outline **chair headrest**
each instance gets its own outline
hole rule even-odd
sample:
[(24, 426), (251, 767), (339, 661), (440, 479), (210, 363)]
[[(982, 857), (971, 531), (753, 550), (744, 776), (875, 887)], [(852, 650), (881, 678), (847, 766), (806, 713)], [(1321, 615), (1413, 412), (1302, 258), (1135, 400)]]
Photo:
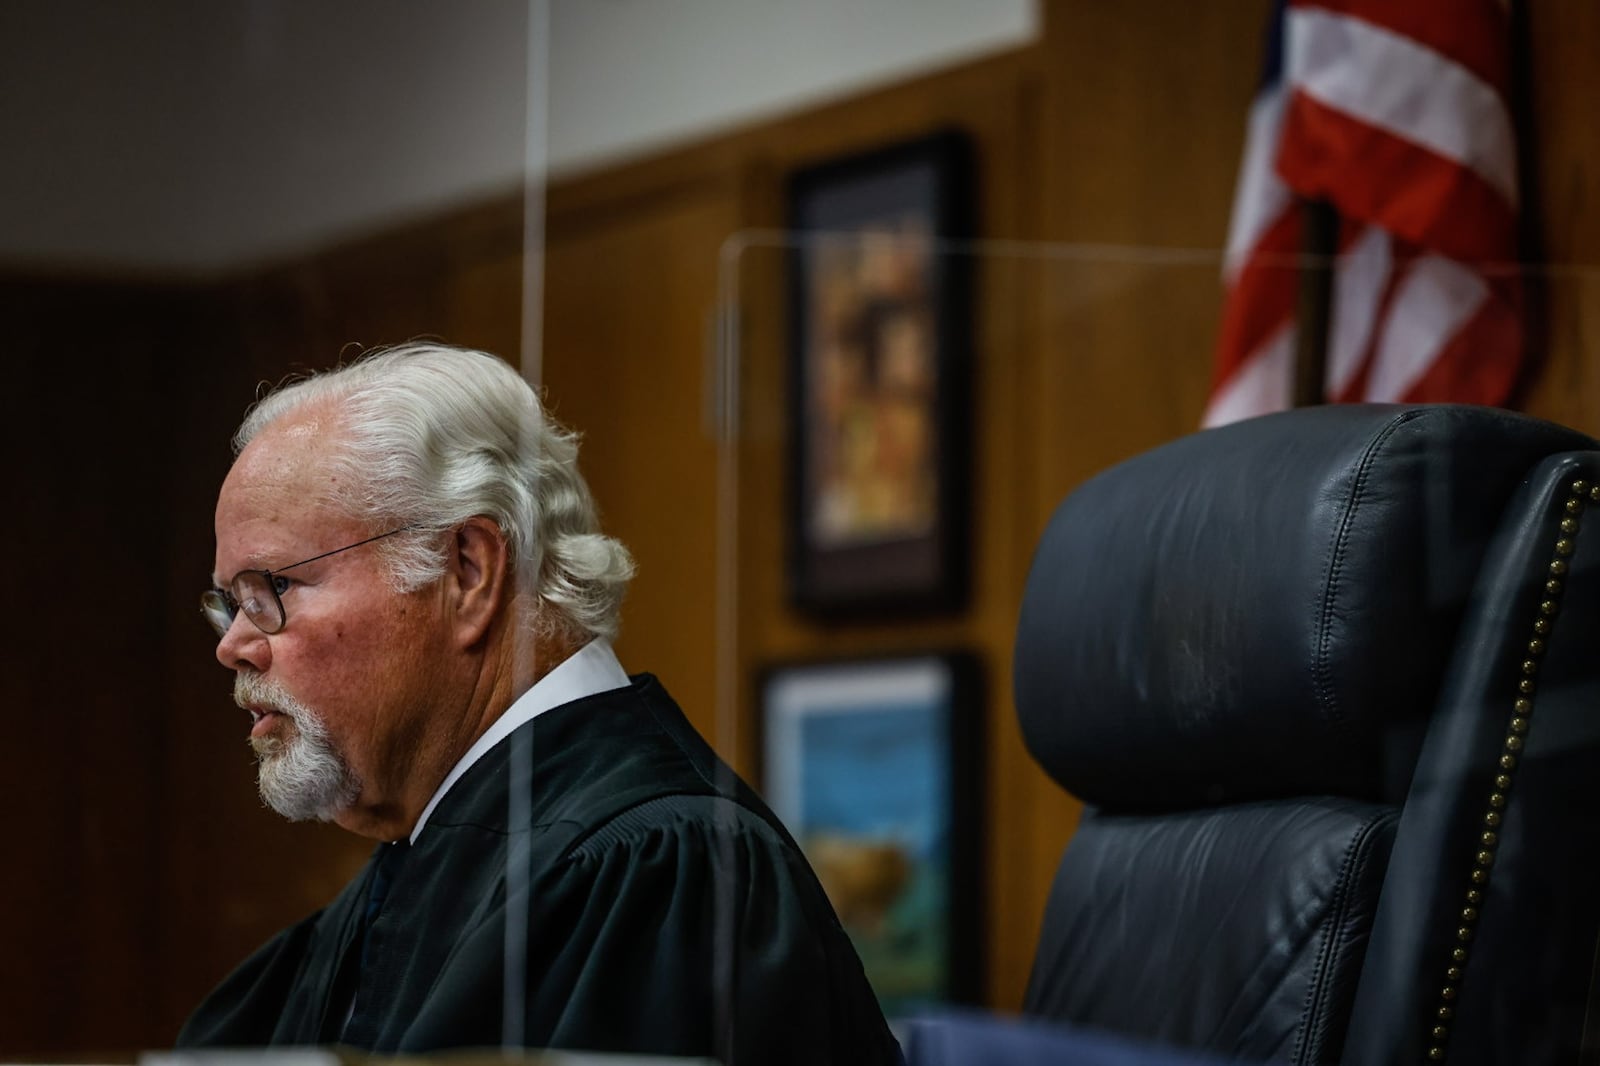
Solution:
[(1323, 794), (1396, 801), (1403, 790), (1480, 562), (1510, 496), (1531, 467), (1547, 454), (1596, 448), (1594, 440), (1569, 429), (1498, 409), (1458, 406), (1343, 405), (1293, 410), (1191, 435), (1114, 466), (1076, 490), (1058, 507), (1036, 551), (1020, 614), (1014, 666), (1015, 699), (1025, 740), (1037, 761), (1064, 787), (1089, 803), (1121, 809), (1165, 809), (1261, 797)]

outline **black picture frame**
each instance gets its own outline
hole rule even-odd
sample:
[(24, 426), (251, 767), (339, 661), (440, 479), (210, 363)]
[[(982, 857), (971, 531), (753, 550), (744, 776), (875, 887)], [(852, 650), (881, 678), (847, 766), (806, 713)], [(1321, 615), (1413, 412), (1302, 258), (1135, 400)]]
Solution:
[(801, 612), (832, 619), (953, 612), (967, 605), (969, 571), (971, 256), (948, 243), (972, 234), (972, 150), (960, 131), (944, 130), (919, 139), (797, 170), (788, 180), (788, 224), (794, 235), (788, 285), (790, 472), (789, 600)]
[(806, 853), (854, 944), (887, 1016), (900, 1018), (943, 1005), (980, 1003), (983, 970), (981, 826), (984, 806), (981, 677), (977, 658), (964, 652), (929, 652), (861, 659), (792, 662), (770, 666), (758, 676), (760, 786), (767, 801)]

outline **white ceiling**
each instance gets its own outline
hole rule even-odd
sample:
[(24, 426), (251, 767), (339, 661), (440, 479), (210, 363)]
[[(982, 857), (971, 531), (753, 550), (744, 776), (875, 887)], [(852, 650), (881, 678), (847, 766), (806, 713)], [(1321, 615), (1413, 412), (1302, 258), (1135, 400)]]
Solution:
[(267, 0), (2, 0), (0, 12), (0, 263), (207, 272), (289, 255), (412, 216), (516, 189), (528, 172), (570, 173), (1029, 41), (1038, 33), (1036, 0), (549, 0)]

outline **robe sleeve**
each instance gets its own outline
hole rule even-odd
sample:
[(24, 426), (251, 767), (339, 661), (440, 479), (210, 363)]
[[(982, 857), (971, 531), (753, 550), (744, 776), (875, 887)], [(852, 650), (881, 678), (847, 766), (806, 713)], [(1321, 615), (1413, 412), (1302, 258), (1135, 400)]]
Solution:
[[(804, 858), (785, 836), (749, 809), (728, 800), (701, 796), (674, 796), (650, 801), (617, 817), (576, 847), (534, 886), (527, 910), (526, 1009), (522, 1039), (527, 1046), (692, 1056), (712, 1055), (730, 1066), (757, 1064), (901, 1063), (901, 1056), (852, 947)], [(495, 972), (493, 986), (468, 994), (480, 1004), (505, 989)], [(462, 956), (482, 958), (499, 945), (462, 945)], [(504, 923), (495, 921), (472, 936), (503, 935)], [(462, 1010), (460, 997), (447, 1009)]]
[(280, 1027), (294, 987), (302, 974), (318, 914), (280, 932), (232, 971), (190, 1015), (174, 1043), (178, 1049), (206, 1047), (255, 1047), (281, 1042)]

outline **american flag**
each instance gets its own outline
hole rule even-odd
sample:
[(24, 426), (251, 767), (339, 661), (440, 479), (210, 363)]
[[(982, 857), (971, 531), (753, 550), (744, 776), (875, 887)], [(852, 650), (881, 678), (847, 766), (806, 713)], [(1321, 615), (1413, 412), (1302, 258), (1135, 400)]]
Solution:
[(1223, 270), (1227, 293), (1206, 426), (1289, 407), (1295, 348), (1294, 333), (1305, 198), (1326, 200), (1340, 216), (1324, 393), (1330, 401), (1464, 402), (1497, 405), (1508, 402), (1523, 358), (1522, 291), (1514, 269), (1518, 194), (1515, 143), (1510, 108), (1509, 0), (1290, 0), (1275, 7), (1262, 86), (1252, 107)]

